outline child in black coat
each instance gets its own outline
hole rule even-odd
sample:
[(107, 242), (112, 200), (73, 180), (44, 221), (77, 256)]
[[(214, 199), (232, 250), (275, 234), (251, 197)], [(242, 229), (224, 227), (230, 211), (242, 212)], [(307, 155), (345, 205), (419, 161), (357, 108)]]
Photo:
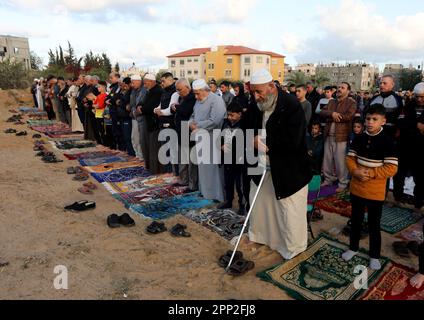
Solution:
[(316, 119), (311, 125), (311, 132), (306, 136), (307, 142), (308, 153), (311, 163), (312, 170), (314, 175), (320, 175), (322, 167), (324, 152), (324, 139), (321, 128), (321, 123)]
[(245, 214), (244, 199), (248, 200), (248, 194), (244, 194), (242, 185), (243, 175), (247, 173), (245, 162), (244, 133), (244, 127), (242, 118), (243, 108), (236, 100), (230, 103), (227, 109), (227, 116), (222, 127), (223, 135), (222, 144), (221, 148), (223, 153), (224, 173), (226, 200), (224, 204), (219, 207), (219, 209), (231, 209), (234, 198), (234, 187), (237, 190), (239, 206), (238, 214), (243, 215)]

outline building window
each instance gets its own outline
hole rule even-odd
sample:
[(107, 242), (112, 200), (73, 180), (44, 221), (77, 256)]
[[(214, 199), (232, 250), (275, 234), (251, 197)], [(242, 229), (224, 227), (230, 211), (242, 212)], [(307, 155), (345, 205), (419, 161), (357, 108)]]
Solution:
[(210, 70), (214, 70), (214, 65), (215, 64), (211, 63), (208, 65), (208, 69)]
[(245, 57), (244, 60), (245, 65), (246, 64), (250, 64), (251, 62), (251, 58), (249, 57)]
[(175, 60), (171, 60), (171, 67), (175, 67), (176, 65), (176, 61)]
[(198, 70), (194, 70), (194, 75), (198, 75)]
[(19, 54), (19, 48), (15, 47), (14, 49), (14, 53), (17, 54)]
[(256, 56), (256, 61), (258, 64), (262, 64), (263, 62), (263, 57), (262, 56), (258, 56), (257, 58)]
[(232, 74), (232, 71), (230, 70), (225, 70), (225, 77), (230, 78), (231, 78)]
[(180, 60), (180, 65), (184, 65), (185, 64), (185, 60), (181, 59), (183, 60)]
[(278, 73), (278, 78), (281, 78), (282, 77), (282, 73), (280, 70)]
[(233, 62), (233, 58), (227, 58), (227, 64), (232, 64)]
[(194, 62), (198, 62), (198, 58), (194, 58)]
[(185, 77), (185, 70), (180, 70), (180, 77), (183, 78)]
[(244, 76), (246, 77), (250, 77), (250, 69), (245, 69), (244, 72)]
[(270, 61), (269, 57), (268, 59), (267, 57), (266, 64), (269, 65)]
[(188, 70), (187, 74), (190, 75), (192, 75), (192, 71), (190, 70)]
[(192, 59), (187, 59), (187, 62), (190, 63), (192, 62)]
[(277, 59), (272, 59), (272, 65), (277, 65), (278, 61), (277, 63)]

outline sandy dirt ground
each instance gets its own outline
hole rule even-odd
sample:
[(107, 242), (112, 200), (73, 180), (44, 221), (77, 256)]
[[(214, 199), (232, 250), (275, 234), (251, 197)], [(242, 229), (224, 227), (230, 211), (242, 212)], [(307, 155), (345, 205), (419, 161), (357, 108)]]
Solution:
[[(33, 154), (32, 131), (25, 127), (4, 122), (11, 114), (8, 110), (21, 105), (31, 105), (31, 98), (27, 91), (0, 91), (0, 262), (9, 262), (7, 266), (0, 267), (0, 299), (208, 299), (262, 299), (283, 300), (291, 299), (285, 292), (272, 285), (258, 279), (255, 274), (283, 260), (280, 256), (265, 246), (250, 244), (245, 237), (240, 248), (247, 258), (255, 262), (256, 268), (241, 278), (234, 278), (226, 274), (217, 264), (217, 258), (232, 247), (230, 243), (211, 231), (179, 215), (166, 221), (168, 228), (177, 223), (185, 223), (192, 234), (191, 238), (173, 238), (169, 233), (153, 236), (146, 234), (145, 228), (151, 221), (132, 214), (137, 226), (132, 228), (108, 229), (105, 218), (112, 213), (126, 213), (123, 204), (116, 200), (102, 187), (89, 196), (81, 195), (77, 190), (81, 183), (72, 181), (71, 176), (66, 174), (66, 168), (78, 163), (61, 157), (65, 162), (56, 164), (45, 164)], [(325, 220), (312, 226), (316, 234), (337, 227), (341, 229), (348, 219), (332, 214), (325, 214)], [(95, 210), (82, 213), (70, 213), (63, 210), (64, 205), (83, 199), (94, 200), (98, 206)], [(55, 277), (54, 268), (60, 264), (68, 268), (69, 290), (56, 290), (53, 285)], [(392, 236), (383, 232), (383, 254), (391, 258), (395, 258), (391, 250)], [(28, 136), (19, 137), (2, 133), (9, 126), (28, 131)], [(404, 260), (396, 258), (397, 262), (416, 268), (416, 259)], [(347, 243), (347, 238), (340, 234), (339, 239)], [(367, 248), (367, 240), (361, 244)]]

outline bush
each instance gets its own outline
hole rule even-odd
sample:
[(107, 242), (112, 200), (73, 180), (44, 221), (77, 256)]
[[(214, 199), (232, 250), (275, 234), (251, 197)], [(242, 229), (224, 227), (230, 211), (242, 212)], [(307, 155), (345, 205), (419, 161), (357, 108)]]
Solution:
[(29, 73), (26, 69), (24, 64), (21, 62), (17, 62), (8, 58), (0, 62), (0, 89), (22, 89), (30, 87), (31, 82), (29, 78)]

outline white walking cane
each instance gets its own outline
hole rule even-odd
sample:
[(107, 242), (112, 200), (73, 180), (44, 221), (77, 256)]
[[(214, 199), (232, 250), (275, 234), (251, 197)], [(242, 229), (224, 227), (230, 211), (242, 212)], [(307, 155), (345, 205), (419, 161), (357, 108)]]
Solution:
[(243, 235), (249, 219), (255, 204), (256, 200), (258, 196), (263, 183), (266, 175), (266, 169), (263, 174), (252, 202), (250, 206), (248, 214), (246, 217), (242, 230), (235, 247), (228, 265), (225, 270), (228, 271), (231, 265), (235, 255), (240, 242)]

